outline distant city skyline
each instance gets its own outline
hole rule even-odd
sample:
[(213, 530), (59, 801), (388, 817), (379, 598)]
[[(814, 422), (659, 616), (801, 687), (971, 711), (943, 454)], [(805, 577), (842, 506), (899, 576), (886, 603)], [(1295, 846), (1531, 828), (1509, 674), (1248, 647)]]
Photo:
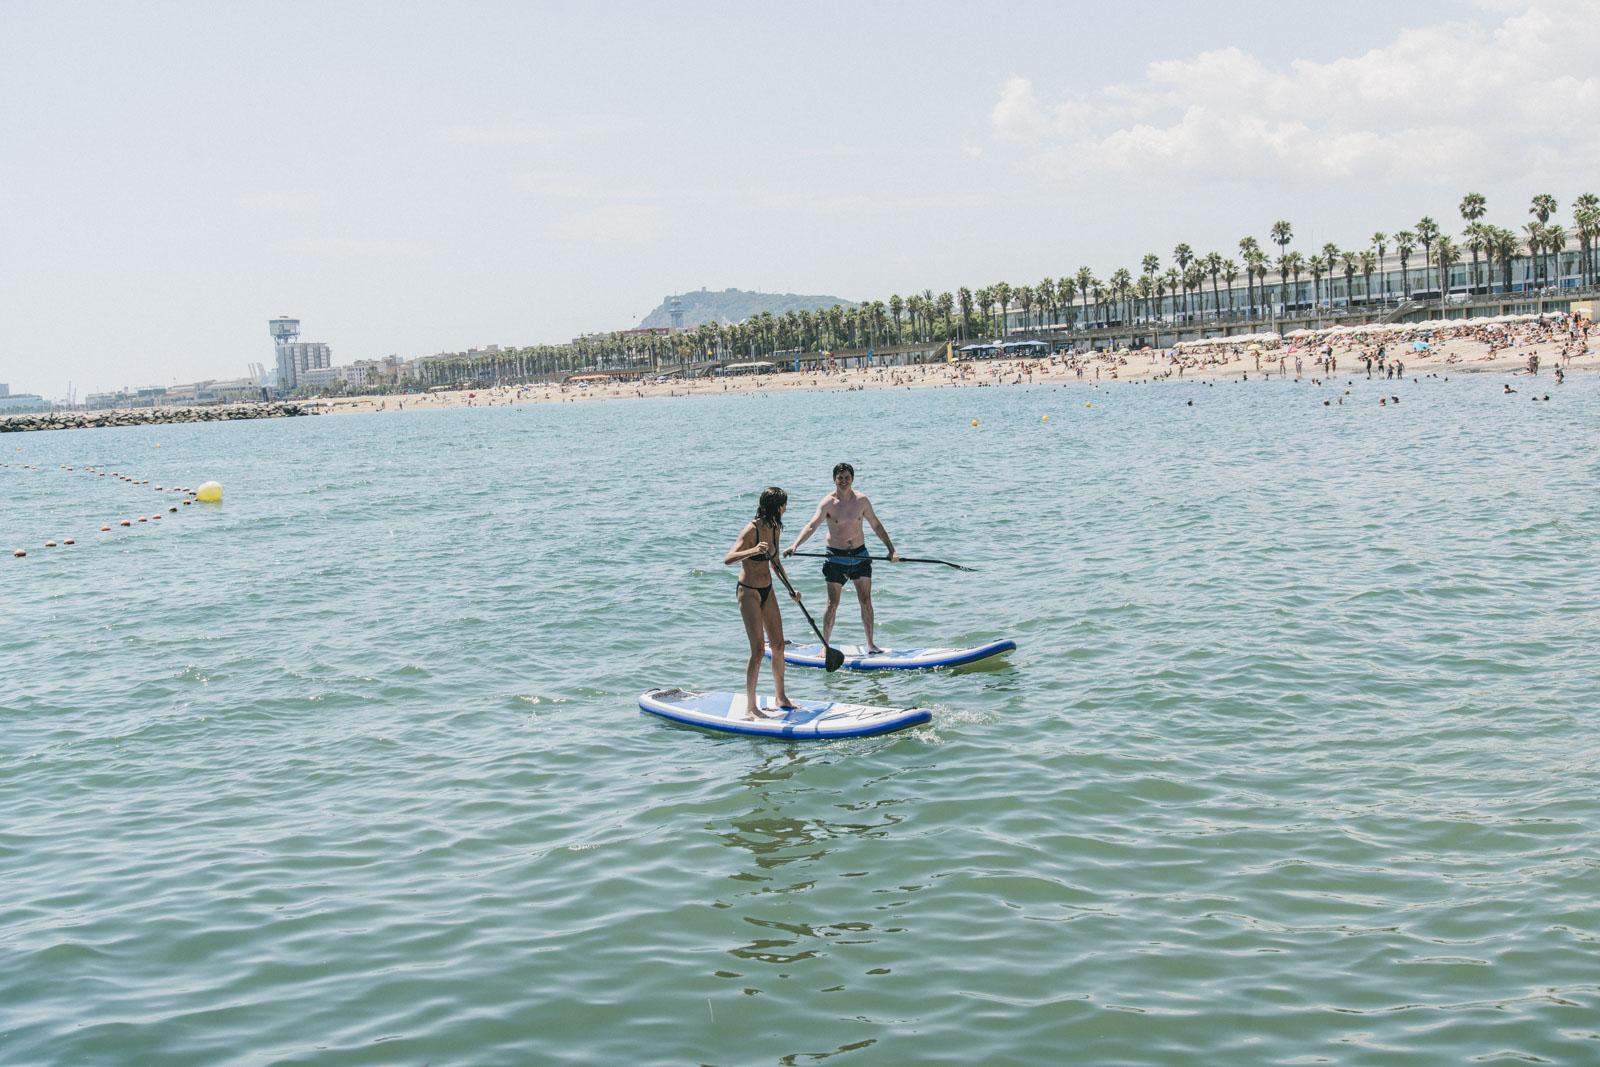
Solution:
[(498, 345), (532, 345), (636, 325), (664, 294), (701, 288), (839, 294), (852, 300), (1129, 267), (1180, 244), (1226, 252), (1282, 217), (1294, 221), (1297, 248), (1362, 247), (1374, 229), (1395, 231), (1428, 214), (1457, 234), (1456, 202), (1469, 190), (1486, 194), (1490, 221), (1520, 228), (1535, 192), (1570, 200), (1600, 184), (1600, 149), (1586, 120), (1600, 111), (1598, 0), (1425, 0), (1402, 6), (1359, 0), (1314, 9), (1243, 0), (1212, 5), (1104, 9), (1020, 2), (992, 21), (957, 3), (751, 7), (725, 3), (580, 7), (562, 4), (263, 6), (57, 4), (12, 0), (0, 49), (0, 187), (0, 298), (10, 327), (0, 339), (0, 375), (17, 391), (47, 395), (240, 377), (268, 357), (263, 322), (291, 309), (343, 363)]

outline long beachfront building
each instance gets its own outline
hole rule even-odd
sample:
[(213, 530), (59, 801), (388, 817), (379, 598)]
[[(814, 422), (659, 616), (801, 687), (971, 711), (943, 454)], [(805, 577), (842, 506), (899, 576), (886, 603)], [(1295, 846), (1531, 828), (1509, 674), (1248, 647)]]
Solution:
[(1078, 293), (1069, 308), (1009, 308), (1005, 318), (1007, 334), (1066, 331), (1108, 331), (1138, 334), (1143, 327), (1169, 341), (1175, 329), (1190, 337), (1232, 326), (1268, 326), (1276, 322), (1382, 315), (1398, 320), (1485, 317), (1496, 315), (1568, 310), (1574, 298), (1592, 297), (1597, 290), (1585, 268), (1583, 251), (1575, 241), (1559, 253), (1516, 256), (1508, 264), (1480, 256), (1475, 266), (1470, 257), (1451, 266), (1442, 287), (1437, 266), (1426, 262), (1420, 248), (1405, 260), (1391, 250), (1374, 262), (1371, 275), (1336, 264), (1334, 272), (1315, 275), (1303, 265), (1298, 276), (1280, 277), (1275, 267), (1253, 278), (1203, 275), (1199, 288), (1171, 290), (1162, 285), (1139, 286), (1137, 279), (1120, 294), (1103, 283), (1086, 295)]

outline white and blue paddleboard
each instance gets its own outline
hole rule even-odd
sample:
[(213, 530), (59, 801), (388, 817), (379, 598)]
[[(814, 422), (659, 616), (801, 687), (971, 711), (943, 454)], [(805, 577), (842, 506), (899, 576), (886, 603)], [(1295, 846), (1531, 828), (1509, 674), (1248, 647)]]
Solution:
[(817, 740), (877, 735), (929, 722), (932, 712), (921, 708), (893, 708), (825, 701), (800, 700), (794, 709), (777, 709), (771, 696), (758, 696), (759, 706), (769, 718), (747, 719), (744, 693), (715, 692), (701, 693), (674, 688), (649, 691), (639, 697), (640, 710), (680, 724), (729, 733), (797, 740)]
[[(885, 649), (870, 653), (865, 646), (854, 645), (834, 646), (844, 657), (843, 668), (859, 670), (926, 669), (956, 666), (980, 661), (1016, 649), (1015, 641), (999, 640), (985, 644), (960, 648), (945, 647)], [(822, 668), (826, 667), (823, 646), (819, 644), (801, 645), (786, 641), (784, 659), (790, 665)], [(765, 652), (769, 659), (773, 653), (769, 646)]]

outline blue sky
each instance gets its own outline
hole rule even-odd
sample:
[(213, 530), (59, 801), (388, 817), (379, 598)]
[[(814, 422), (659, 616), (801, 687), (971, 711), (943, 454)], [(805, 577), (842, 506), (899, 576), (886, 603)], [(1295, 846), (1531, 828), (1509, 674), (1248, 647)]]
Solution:
[(1520, 227), (1531, 195), (1597, 192), (1600, 0), (1382, 3), (1038, 4), (726, 4), (73, 4), (5, 0), (0, 9), (0, 201), (0, 381), (41, 394), (234, 376), (272, 356), (265, 320), (283, 312), (302, 318), (306, 339), (329, 341), (336, 362), (500, 344), (531, 344), (632, 325), (668, 292), (705, 286), (827, 293), (858, 299), (1136, 265), (1146, 251), (1168, 258), (1176, 242), (1228, 252), (1281, 217), (1294, 221), (1298, 246), (1362, 246), (1375, 227), (1394, 231), (1429, 213), (1452, 229), (1462, 192), (1486, 193), (1492, 221)]

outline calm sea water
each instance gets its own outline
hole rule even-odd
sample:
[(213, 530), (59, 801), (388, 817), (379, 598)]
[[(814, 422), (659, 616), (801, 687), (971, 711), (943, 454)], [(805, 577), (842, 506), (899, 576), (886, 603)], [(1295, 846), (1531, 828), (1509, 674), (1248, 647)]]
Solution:
[[(1355, 384), (1344, 407), (1311, 383), (1022, 388), (620, 402), (3, 436), (0, 475), (0, 725), (0, 1062), (301, 1064), (1102, 1062), (1193, 1063), (1593, 1062), (1600, 1057), (1599, 467), (1594, 432), (1600, 381), (1578, 376), (1540, 404), (1481, 379)], [(635, 696), (653, 685), (738, 688), (745, 646), (723, 553), (769, 482), (792, 491), (791, 526), (804, 522), (838, 459), (850, 459), (902, 552), (971, 563), (979, 574), (906, 564), (878, 577), (879, 636), (899, 645), (1015, 637), (1021, 648), (999, 669), (884, 677), (797, 671), (792, 694), (932, 707), (930, 727), (886, 737), (814, 746), (709, 736), (642, 717)], [(104, 465), (161, 484), (225, 483), (226, 503), (104, 535), (98, 525), (154, 511), (158, 494), (58, 466)], [(815, 560), (795, 568), (812, 606), (824, 600)], [(860, 637), (848, 592), (837, 637)]]

